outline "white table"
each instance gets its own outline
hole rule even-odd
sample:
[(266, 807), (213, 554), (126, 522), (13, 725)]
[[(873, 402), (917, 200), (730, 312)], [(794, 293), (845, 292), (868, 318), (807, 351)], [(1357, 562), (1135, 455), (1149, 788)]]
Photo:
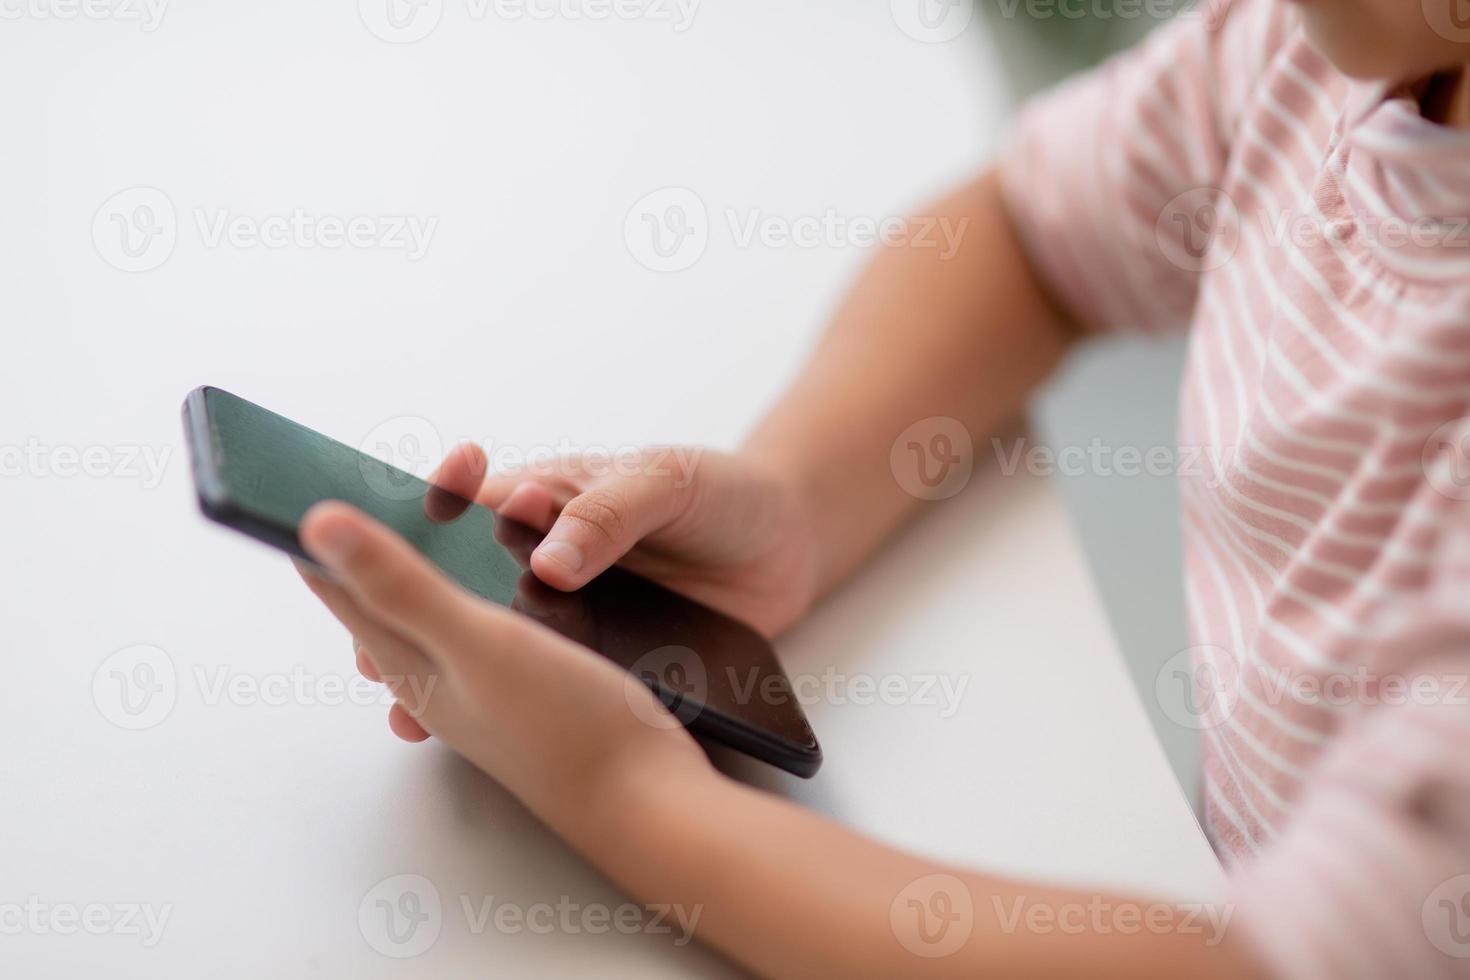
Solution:
[[(381, 706), (337, 702), (353, 674), (347, 641), (274, 554), (207, 525), (196, 515), (175, 412), (188, 387), (218, 383), (346, 440), (424, 431), (404, 415), (433, 420), (429, 443), (469, 436), (501, 447), (618, 446), (653, 440), (731, 444), (789, 376), (863, 254), (857, 248), (741, 245), (737, 232), (751, 216), (883, 218), (977, 167), (994, 145), (1005, 97), (980, 38), (923, 44), (898, 29), (887, 5), (761, 0), (699, 6), (687, 31), (655, 20), (511, 19), (448, 0), (435, 30), (412, 45), (378, 40), (347, 5), (265, 1), (168, 7), (158, 28), (25, 14), (0, 31), (0, 262), (6, 355), (0, 362), (0, 586), (6, 626), (0, 694), (0, 973), (30, 977), (292, 976), (451, 977), (725, 975), (731, 967), (705, 951), (646, 935), (476, 931), (459, 900), (616, 906), (624, 900), (487, 780), (438, 746), (404, 746), (387, 733)], [(735, 760), (733, 768), (877, 837), (946, 859), (1013, 873), (1193, 897), (1212, 893), (1220, 873), (1157, 747), (1122, 668), (1054, 488), (1042, 480), (981, 473), (968, 492), (932, 514), (780, 646), (792, 673), (967, 678), (958, 708), (817, 703), (807, 708), (828, 754), (824, 770), (808, 784)], [(436, 942), (416, 959), (375, 953), (357, 918), (376, 883), (402, 873), (428, 877), (444, 903)], [(665, 273), (623, 229), (633, 203), (666, 186), (693, 189), (709, 220), (706, 248), (689, 269)], [(273, 249), (248, 242), (297, 209), (312, 220), (368, 216), (372, 242), (399, 216), (438, 220), (422, 258), (386, 247), (332, 247), (330, 227)], [(137, 644), (160, 649), (176, 683), (150, 728), (121, 728), (114, 674)], [(127, 254), (112, 215), (168, 231), (137, 186), (164, 192), (175, 243), (160, 263), (157, 238)], [(126, 908), (169, 914), (156, 943)], [(220, 217), (240, 220), (233, 239), (210, 237)], [(7, 909), (30, 904), (40, 918), (19, 927)]]

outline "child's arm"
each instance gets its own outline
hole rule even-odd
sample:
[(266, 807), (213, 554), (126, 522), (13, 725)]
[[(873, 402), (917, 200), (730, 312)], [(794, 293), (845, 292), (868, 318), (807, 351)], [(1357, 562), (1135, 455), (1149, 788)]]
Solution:
[[(628, 685), (618, 669), (538, 625), (471, 599), (430, 570), (413, 552), (355, 513), (314, 512), (303, 526), (303, 540), (347, 586), (312, 585), (364, 645), (376, 674), (424, 673), (439, 685), (419, 719), (396, 707), (395, 729), (416, 738), (432, 732), (509, 788), (560, 835), (639, 899), (700, 910), (696, 935), (758, 972), (769, 976), (1255, 977), (1237, 945), (1198, 919), (1131, 931), (1092, 927), (1028, 931), (1025, 909), (1148, 908), (1148, 902), (1010, 882), (936, 865), (893, 851), (786, 801), (738, 784), (715, 772), (682, 730), (652, 728), (627, 703)], [(909, 424), (931, 416), (954, 416), (977, 438), (1016, 412), (1033, 386), (1061, 357), (1073, 334), (1036, 284), (1002, 210), (997, 180), (988, 175), (937, 205), (933, 216), (967, 223), (956, 255), (909, 247), (884, 250), (859, 282), (800, 378), (739, 455), (701, 458), (687, 483), (676, 473), (643, 473), (594, 481), (527, 474), (490, 477), (480, 499), (577, 547), (581, 559), (575, 572), (539, 552), (532, 566), (551, 583), (574, 588), (631, 550), (634, 565), (776, 633), (802, 610), (778, 607), (772, 599), (809, 577), (808, 601), (850, 572), (917, 504), (890, 472), (890, 446)], [(484, 457), (463, 449), (446, 462), (439, 481), (466, 494), (483, 475)], [(929, 958), (921, 931), (967, 903), (970, 913), (946, 927), (964, 939), (950, 955)], [(319, 548), (331, 526), (354, 528), (363, 542), (344, 563)], [(565, 720), (554, 732), (542, 723), (548, 714)], [(935, 891), (920, 878), (948, 874)]]
[[(861, 562), (921, 502), (902, 485), (889, 453), (904, 430), (929, 418), (948, 417), (960, 422), (974, 445), (1019, 412), (1028, 393), (1060, 360), (1076, 333), (1046, 296), (1023, 256), (1002, 204), (999, 178), (991, 172), (937, 203), (914, 226), (924, 242), (944, 241), (934, 227), (958, 237), (958, 247), (905, 244), (883, 249), (851, 291), (802, 374), (737, 455), (705, 453), (686, 475), (651, 457), (648, 467), (633, 475), (497, 474), (480, 486), (486, 460), (473, 446), (456, 450), (441, 471), (441, 481), (524, 523), (550, 532), (531, 560), (541, 579), (558, 588), (575, 589), (617, 560), (752, 623), (771, 636), (782, 631)], [(921, 427), (921, 449), (931, 448)]]
[[(610, 803), (612, 823), (585, 851), (590, 859), (645, 902), (697, 902), (702, 908), (698, 937), (765, 977), (1089, 978), (1243, 980), (1264, 976), (1228, 929), (1230, 909), (1213, 906), (1207, 914), (1148, 899), (1002, 879), (926, 861), (883, 846), (802, 807), (708, 771), (678, 780), (645, 779)], [(1132, 908), (1140, 924), (1147, 908), (1157, 918), (1149, 928), (1120, 929), (1113, 911)], [(1066, 928), (1026, 925), (1036, 910), (1057, 915)], [(1095, 920), (1091, 909), (1105, 909)]]
[[(681, 727), (646, 722), (662, 708), (651, 692), (606, 660), (523, 616), (483, 602), (450, 582), (400, 537), (344, 504), (314, 508), (302, 524), (302, 543), (340, 584), (330, 584), (307, 574), (309, 584), (360, 642), (376, 674), (396, 689), (433, 692), (418, 702), (414, 731), (436, 735), (505, 786), (563, 838), (640, 900), (682, 908), (696, 935), (761, 974), (779, 977), (976, 977), (1252, 978), (1259, 975), (1221, 922), (1120, 896), (1084, 894), (944, 868), (892, 851), (783, 800), (738, 784), (716, 772)], [(1057, 916), (1050, 928), (1029, 927), (1036, 908)], [(394, 729), (408, 736), (402, 703)]]
[[(422, 674), (438, 688), (417, 720), (395, 707), (395, 729), (409, 738), (435, 734), (510, 789), (553, 829), (639, 899), (700, 909), (697, 935), (760, 973), (776, 976), (1251, 977), (1257, 975), (1236, 942), (1182, 913), (1150, 928), (1094, 927), (1090, 919), (1061, 928), (1028, 930), (1025, 910), (1144, 909), (1151, 903), (1006, 881), (921, 861), (872, 842), (788, 802), (738, 784), (717, 773), (680, 728), (653, 728), (637, 719), (659, 709), (649, 693), (642, 711), (628, 710), (629, 685), (618, 669), (539, 625), (473, 599), (433, 571), (411, 549), (354, 512), (334, 506), (308, 516), (302, 541), (346, 586), (312, 585), (364, 645), (374, 674)], [(917, 504), (890, 471), (891, 443), (909, 424), (931, 416), (954, 416), (977, 438), (1018, 410), (1029, 391), (1061, 357), (1074, 334), (1040, 289), (1006, 220), (996, 179), (988, 175), (935, 207), (935, 217), (968, 222), (957, 254), (901, 246), (883, 251), (847, 300), (804, 374), (739, 455), (701, 459), (687, 484), (669, 474), (643, 473), (591, 481), (521, 474), (491, 477), (480, 498), (578, 548), (575, 570), (542, 547), (532, 563), (543, 580), (572, 589), (626, 553), (637, 567), (776, 633), (802, 612), (773, 600), (805, 579), (808, 602), (847, 575)], [(483, 476), (484, 457), (465, 449), (446, 462), (439, 481), (465, 493)], [(970, 930), (950, 955), (930, 958), (922, 931), (956, 910), (948, 929)], [(325, 547), (334, 529), (354, 542), (334, 554)], [(951, 874), (936, 890), (920, 878)], [(548, 714), (565, 721), (552, 732), (543, 723)]]
[[(1237, 938), (1181, 922), (1178, 929), (1067, 921), (1067, 928), (1029, 929), (1024, 911), (1126, 906), (1121, 896), (1091, 896), (942, 869), (868, 841), (810, 812), (719, 776), (684, 731), (641, 723), (659, 702), (612, 664), (531, 621), (478, 601), (446, 581), (404, 543), (360, 515), (335, 506), (311, 513), (301, 528), (305, 545), (345, 586), (312, 585), (366, 648), (374, 675), (417, 674), (420, 690), (438, 684), (417, 720), (395, 705), (394, 729), (410, 739), (436, 735), (509, 789), (559, 835), (646, 902), (701, 906), (697, 934), (759, 972), (777, 976), (1248, 977), (1257, 975)], [(1057, 363), (1074, 332), (1048, 300), (1007, 221), (993, 174), (938, 205), (932, 218), (968, 219), (955, 256), (909, 246), (884, 250), (859, 283), (796, 385), (738, 455), (704, 457), (688, 480), (651, 470), (634, 476), (504, 475), (487, 479), (479, 497), (503, 513), (551, 532), (530, 561), (539, 577), (558, 588), (576, 588), (617, 559), (776, 634), (854, 568), (917, 504), (890, 471), (890, 447), (908, 425), (933, 416), (953, 416), (977, 438), (1018, 410), (1029, 390)], [(1012, 207), (1032, 181), (1028, 160), (1080, 170), (1038, 187), (1026, 225), (1032, 255), (1051, 245), (1045, 279), (1084, 323), (1125, 322), (1145, 297), (1166, 293), (1170, 315), (1189, 308), (1192, 278), (1149, 250), (1157, 229), (1106, 183), (1121, 159), (1170, 178), (1154, 195), (1165, 201), (1190, 186), (1210, 183), (1218, 156), (1209, 144), (1190, 157), (1199, 167), (1149, 168), (1137, 141), (1118, 147), (1131, 115), (1156, 110), (1148, 95), (1166, 90), (1192, 112), (1214, 116), (1208, 59), (1171, 57), (1177, 46), (1213, 48), (1214, 34), (1184, 23), (1103, 90), (1083, 90), (1087, 111), (1066, 116), (1102, 119), (1092, 155), (1030, 139), (1008, 169)], [(440, 480), (459, 492), (473, 491), (483, 477), (484, 456), (466, 449), (447, 461)], [(967, 897), (972, 930), (949, 956), (925, 957), (923, 927), (962, 928)], [(953, 874), (959, 890), (925, 893), (925, 875)]]
[(991, 172), (935, 204), (924, 216), (962, 232), (958, 251), (946, 258), (942, 249), (910, 247), (884, 249), (850, 292), (804, 371), (748, 441), (746, 452), (784, 474), (798, 487), (817, 537), (820, 565), (817, 594), (824, 594), (853, 570), (920, 502), (901, 486), (890, 466), (890, 448), (910, 425), (932, 417), (951, 417), (963, 423), (976, 447), (983, 446), (990, 433), (1019, 413), (1029, 393), (1059, 362), (1077, 333), (1045, 293), (1026, 260), (1005, 212), (998, 176)]

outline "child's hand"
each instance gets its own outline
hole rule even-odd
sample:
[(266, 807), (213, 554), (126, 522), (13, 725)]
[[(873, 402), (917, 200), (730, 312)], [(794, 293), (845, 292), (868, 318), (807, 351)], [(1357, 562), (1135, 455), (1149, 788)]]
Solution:
[(480, 448), (466, 444), (454, 450), (441, 465), (434, 482), (464, 497), (474, 499), (509, 518), (550, 533), (532, 555), (531, 567), (539, 579), (560, 590), (575, 590), (616, 562), (746, 622), (770, 637), (791, 626), (810, 606), (816, 589), (816, 558), (812, 535), (794, 494), (782, 479), (743, 457), (700, 450), (648, 450), (635, 461), (573, 457), (522, 471), (487, 474), (487, 461)]
[(303, 568), (307, 583), (354, 636), (363, 673), (388, 684), (397, 701), (389, 716), (394, 732), (412, 741), (435, 735), (505, 786), (563, 835), (575, 839), (596, 829), (577, 822), (593, 819), (601, 801), (614, 799), (626, 783), (651, 771), (668, 774), (711, 770), (702, 752), (649, 690), (612, 663), (530, 619), (477, 598), (453, 583), (398, 535), (348, 505), (330, 501), (312, 508), (301, 524), (301, 540), (308, 553), (333, 575), (332, 583)]

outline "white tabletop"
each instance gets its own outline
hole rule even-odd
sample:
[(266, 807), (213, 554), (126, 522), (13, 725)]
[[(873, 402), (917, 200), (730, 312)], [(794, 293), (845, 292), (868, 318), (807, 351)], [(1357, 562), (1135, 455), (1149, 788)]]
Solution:
[[(165, 7), (157, 25), (82, 13), (33, 4), (0, 35), (0, 259), (6, 356), (0, 359), (0, 586), (6, 625), (0, 693), (0, 973), (31, 977), (263, 976), (722, 975), (731, 968), (712, 954), (658, 935), (498, 929), (478, 919), (487, 902), (617, 909), (625, 899), (482, 776), (438, 745), (405, 746), (387, 732), (382, 705), (358, 701), (347, 637), (306, 594), (280, 556), (206, 524), (195, 512), (176, 410), (187, 388), (219, 384), (349, 442), (383, 441), (428, 455), (462, 437), (509, 449), (624, 446), (653, 440), (731, 445), (791, 374), (864, 252), (854, 245), (865, 222), (899, 214), (982, 163), (996, 142), (1005, 97), (975, 23), (954, 41), (888, 5), (844, 1), (651, 4), (642, 20), (572, 14), (575, 4), (548, 20), (516, 15), (524, 6), (429, 0), (433, 29), (415, 43), (395, 43), (379, 8), (263, 1)], [(933, 856), (1010, 873), (1187, 896), (1210, 894), (1220, 873), (1156, 744), (1123, 669), (1053, 486), (981, 470), (966, 493), (937, 509), (779, 646), (792, 674), (819, 682), (808, 712), (826, 750), (826, 767), (809, 783), (728, 758), (732, 769), (880, 838)], [(422, 875), (442, 903), (433, 942), (413, 959), (383, 955), (371, 912), (405, 875)], [(690, 246), (661, 257), (639, 230), (672, 202), (705, 221)], [(835, 242), (809, 247), (741, 239), (753, 217), (777, 229), (837, 228)], [(914, 695), (901, 704), (863, 703), (858, 678), (898, 677)], [(366, 217), (363, 245), (332, 245), (331, 223)], [(299, 212), (279, 248), (251, 243)], [(127, 686), (153, 667), (154, 700)], [(395, 228), (426, 234), (423, 255)]]

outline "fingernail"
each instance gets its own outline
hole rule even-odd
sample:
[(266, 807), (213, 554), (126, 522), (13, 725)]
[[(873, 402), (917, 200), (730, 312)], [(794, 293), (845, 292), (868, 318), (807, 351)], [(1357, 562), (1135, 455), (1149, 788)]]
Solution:
[(339, 566), (348, 558), (358, 542), (358, 534), (346, 520), (330, 520), (314, 534), (312, 551), (317, 557), (329, 566)]
[(569, 542), (561, 541), (550, 541), (542, 544), (536, 551), (544, 557), (562, 565), (572, 572), (578, 572), (585, 561), (579, 548)]

